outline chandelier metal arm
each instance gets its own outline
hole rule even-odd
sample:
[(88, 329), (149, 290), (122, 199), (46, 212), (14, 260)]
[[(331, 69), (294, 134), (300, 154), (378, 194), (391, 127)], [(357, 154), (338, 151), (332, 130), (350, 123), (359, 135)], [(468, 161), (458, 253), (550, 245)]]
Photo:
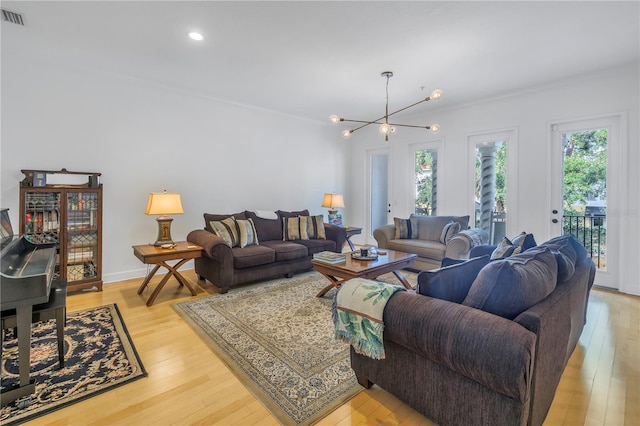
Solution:
[[(415, 103), (405, 107), (381, 117), (373, 121), (357, 120), (352, 119), (340, 118), (340, 121), (343, 122), (366, 123), (364, 125), (354, 129), (350, 131), (352, 133), (362, 128), (372, 124), (382, 124), (381, 120), (387, 119), (389, 117), (412, 107), (418, 105), (423, 102), (429, 101), (432, 98), (428, 97)], [(400, 124), (396, 124), (388, 123), (388, 124), (400, 127), (406, 127), (423, 128), (430, 129), (430, 126), (417, 126)]]
[(403, 124), (391, 123), (387, 123), (392, 126), (403, 127), (418, 128), (430, 130), (431, 126), (423, 126), (413, 125)]

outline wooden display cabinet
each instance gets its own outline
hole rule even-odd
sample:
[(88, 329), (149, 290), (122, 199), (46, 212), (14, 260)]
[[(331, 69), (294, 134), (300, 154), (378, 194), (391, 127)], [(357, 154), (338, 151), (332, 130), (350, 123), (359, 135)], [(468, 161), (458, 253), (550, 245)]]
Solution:
[[(102, 290), (102, 185), (99, 181), (100, 173), (72, 172), (63, 169), (59, 171), (21, 170), (25, 177), (20, 186), (20, 233), (34, 243), (52, 243), (57, 245), (58, 249), (55, 278), (63, 278), (67, 280), (69, 292), (81, 290)], [(57, 183), (68, 177), (70, 182), (82, 179), (82, 174), (89, 180), (85, 183)], [(57, 179), (50, 183), (54, 174)]]

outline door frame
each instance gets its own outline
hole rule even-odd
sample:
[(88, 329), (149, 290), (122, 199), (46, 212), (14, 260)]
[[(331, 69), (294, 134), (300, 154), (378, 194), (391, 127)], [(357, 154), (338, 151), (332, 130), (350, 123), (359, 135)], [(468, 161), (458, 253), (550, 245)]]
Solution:
[(466, 134), (468, 156), (467, 175), (467, 211), (470, 216), (469, 223), (475, 225), (475, 189), (476, 167), (476, 149), (477, 145), (485, 142), (503, 141), (507, 143), (507, 189), (506, 193), (507, 201), (507, 212), (506, 235), (516, 235), (520, 229), (518, 213), (519, 209), (518, 192), (518, 170), (519, 156), (518, 152), (519, 132), (518, 127), (513, 127), (488, 131), (470, 133)]
[(371, 217), (372, 213), (371, 209), (372, 177), (372, 156), (385, 154), (387, 157), (387, 203), (390, 204), (387, 215), (387, 223), (393, 223), (392, 201), (392, 153), (390, 148), (377, 148), (366, 150), (366, 172), (365, 203), (364, 210), (366, 213), (365, 228), (364, 230), (365, 244), (372, 245), (378, 245), (374, 237), (373, 238), (373, 233)]
[[(437, 162), (442, 165), (445, 164), (444, 160), (443, 149), (444, 143), (442, 138), (430, 141), (417, 142), (409, 145), (409, 151), (408, 156), (411, 169), (408, 178), (409, 190), (407, 195), (409, 204), (407, 208), (410, 213), (415, 213), (416, 190), (415, 177), (415, 152), (421, 150), (432, 150), (437, 152)], [(436, 185), (436, 189), (438, 193), (438, 204), (442, 206), (442, 199), (444, 195), (440, 191), (441, 187), (440, 180), (439, 177)]]
[(606, 179), (607, 193), (607, 270), (596, 270), (595, 284), (601, 286), (619, 290), (623, 268), (622, 232), (621, 215), (614, 213), (628, 210), (627, 200), (621, 196), (622, 185), (628, 175), (627, 165), (624, 159), (627, 151), (626, 138), (623, 134), (623, 130), (626, 125), (626, 115), (622, 113), (611, 114), (551, 122), (548, 127), (549, 147), (549, 162), (548, 187), (549, 199), (548, 211), (551, 219), (547, 221), (548, 236), (562, 235), (562, 223), (561, 219), (557, 224), (552, 223), (553, 216), (551, 212), (555, 209), (562, 213), (562, 188), (556, 184), (562, 175), (563, 161), (562, 154), (561, 137), (562, 133), (608, 128), (607, 151), (607, 175)]

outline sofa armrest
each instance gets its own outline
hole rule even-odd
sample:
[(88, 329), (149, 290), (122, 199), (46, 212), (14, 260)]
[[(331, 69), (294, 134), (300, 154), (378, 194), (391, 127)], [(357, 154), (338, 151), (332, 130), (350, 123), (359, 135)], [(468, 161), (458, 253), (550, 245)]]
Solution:
[(478, 228), (471, 228), (473, 229), (464, 230), (459, 232), (447, 242), (445, 256), (452, 259), (467, 259), (470, 257), (470, 253), (473, 247), (479, 245), (486, 243), (488, 236), (487, 232)]
[(391, 341), (482, 384), (487, 387), (509, 397), (515, 398), (522, 402), (528, 402), (535, 352), (536, 338), (535, 334), (518, 324), (504, 318), (470, 307), (410, 292), (398, 292), (387, 303), (384, 313), (384, 341)]
[(395, 238), (395, 225), (385, 225), (378, 228), (374, 231), (373, 235), (377, 242), (379, 248), (388, 248), (388, 243)]
[(226, 260), (232, 260), (233, 257), (231, 248), (226, 244), (222, 238), (204, 229), (198, 229), (190, 232), (187, 236), (187, 241), (197, 244), (203, 247), (203, 250), (208, 257), (222, 263)]
[(325, 233), (327, 239), (335, 241), (336, 245), (336, 252), (341, 252), (343, 246), (347, 239), (346, 230), (345, 228), (332, 224), (324, 223)]

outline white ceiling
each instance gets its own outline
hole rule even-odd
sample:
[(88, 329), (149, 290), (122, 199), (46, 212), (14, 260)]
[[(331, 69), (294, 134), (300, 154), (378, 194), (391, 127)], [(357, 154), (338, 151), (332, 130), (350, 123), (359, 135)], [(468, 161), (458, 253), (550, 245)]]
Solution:
[[(350, 118), (374, 119), (384, 114), (385, 81), (379, 74), (387, 69), (395, 72), (389, 87), (391, 111), (428, 96), (434, 88), (445, 91), (439, 106), (451, 106), (514, 92), (637, 60), (640, 52), (640, 10), (638, 1), (496, 2), (443, 2), (425, 1), (403, 2), (296, 2), (138, 1), (70, 2), (2, 1), (2, 8), (24, 14), (25, 28), (2, 21), (2, 62), (14, 54), (30, 55), (141, 79), (222, 100), (324, 121), (333, 113)], [(198, 43), (186, 38), (186, 32), (195, 29), (204, 33), (205, 41)], [(427, 112), (430, 105), (419, 106)]]

